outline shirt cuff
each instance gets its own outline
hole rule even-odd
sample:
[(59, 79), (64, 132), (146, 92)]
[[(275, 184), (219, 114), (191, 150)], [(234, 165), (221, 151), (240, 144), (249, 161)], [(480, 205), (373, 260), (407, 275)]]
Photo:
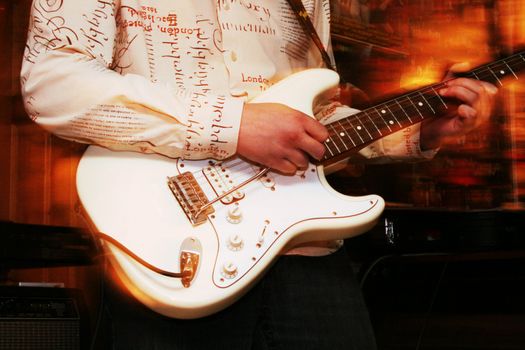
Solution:
[(185, 142), (182, 158), (187, 159), (201, 159), (205, 158), (224, 159), (234, 155), (236, 152), (242, 112), (244, 105), (244, 101), (239, 98), (234, 98), (224, 95), (217, 95), (209, 97), (205, 104), (201, 103), (196, 107), (197, 103), (192, 103), (191, 95), (187, 110), (188, 120), (186, 125)]
[(408, 160), (412, 159), (416, 160), (421, 159), (432, 159), (438, 151), (438, 149), (434, 149), (425, 151), (422, 151), (420, 147), (420, 128), (421, 124), (417, 123), (390, 135), (382, 139), (383, 148), (385, 155), (389, 157), (392, 160)]

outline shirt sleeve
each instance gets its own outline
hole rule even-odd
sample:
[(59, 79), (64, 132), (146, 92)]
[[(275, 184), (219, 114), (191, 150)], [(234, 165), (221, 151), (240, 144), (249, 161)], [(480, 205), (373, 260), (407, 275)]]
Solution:
[(26, 110), (31, 118), (46, 129), (60, 137), (80, 142), (102, 145), (111, 149), (161, 153), (168, 156), (192, 159), (215, 158), (227, 158), (235, 153), (243, 105), (243, 101), (227, 95), (211, 94), (204, 96), (198, 92), (180, 89), (168, 83), (153, 81), (141, 75), (131, 74), (120, 74), (117, 70), (119, 53), (114, 44), (118, 38), (117, 18), (115, 1), (93, 0), (72, 1), (68, 0), (50, 2), (35, 0), (32, 5), (28, 37), (22, 65), (21, 80), (22, 94)]

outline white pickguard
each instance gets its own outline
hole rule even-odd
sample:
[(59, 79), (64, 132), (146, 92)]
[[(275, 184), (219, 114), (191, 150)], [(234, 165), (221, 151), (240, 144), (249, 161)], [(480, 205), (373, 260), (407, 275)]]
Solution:
[[(311, 165), (304, 173), (294, 176), (284, 176), (271, 172), (266, 176), (249, 184), (233, 195), (239, 199), (229, 204), (230, 199), (213, 204), (215, 212), (204, 223), (195, 227), (191, 224), (167, 185), (167, 178), (183, 172), (192, 172), (209, 200), (214, 198), (217, 192), (239, 183), (257, 173), (258, 167), (237, 158), (231, 159), (219, 166), (210, 166), (208, 161), (180, 161), (157, 155), (148, 155), (129, 152), (115, 152), (96, 146), (90, 146), (80, 162), (77, 174), (77, 187), (82, 204), (97, 230), (110, 236), (147, 262), (161, 269), (172, 271), (179, 271), (179, 252), (184, 239), (193, 238), (202, 244), (202, 254), (197, 275), (189, 288), (184, 288), (178, 279), (159, 275), (139, 264), (114, 245), (105, 244), (112, 254), (112, 263), (123, 282), (138, 299), (154, 310), (170, 317), (193, 318), (204, 316), (225, 308), (245, 293), (258, 279), (285, 248), (303, 242), (351, 237), (366, 231), (373, 226), (384, 208), (384, 201), (378, 196), (351, 197), (339, 194), (326, 183), (322, 166)], [(312, 103), (319, 95), (337, 84), (337, 74), (329, 70), (315, 69), (295, 74), (276, 85), (252, 102), (281, 102), (311, 115)]]

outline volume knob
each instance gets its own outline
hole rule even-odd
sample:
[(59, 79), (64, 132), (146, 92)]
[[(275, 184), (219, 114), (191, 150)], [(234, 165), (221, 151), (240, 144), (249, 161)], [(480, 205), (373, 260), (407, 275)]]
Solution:
[(242, 212), (238, 205), (236, 205), (234, 206), (228, 210), (227, 219), (227, 221), (233, 224), (236, 224), (241, 222), (242, 220)]
[(227, 262), (223, 264), (222, 273), (224, 277), (229, 278), (233, 278), (237, 275), (238, 269), (236, 264), (230, 261)]
[(244, 244), (242, 237), (238, 234), (233, 234), (229, 237), (227, 245), (230, 250), (237, 251), (242, 249)]

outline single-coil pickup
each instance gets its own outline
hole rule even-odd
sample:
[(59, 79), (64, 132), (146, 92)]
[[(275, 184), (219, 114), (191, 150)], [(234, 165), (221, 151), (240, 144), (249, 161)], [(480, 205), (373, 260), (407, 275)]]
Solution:
[[(203, 169), (203, 172), (207, 179), (209, 183), (215, 192), (218, 197), (229, 191), (235, 188), (236, 184), (233, 178), (232, 173), (223, 163), (214, 163), (216, 164), (211, 164)], [(219, 200), (224, 204), (227, 205), (234, 203), (243, 199), (245, 195), (244, 192), (239, 189)]]
[(168, 177), (168, 185), (183, 210), (190, 221), (194, 226), (202, 223), (206, 221), (208, 215), (214, 212), (212, 205), (200, 212), (203, 207), (209, 202), (206, 196), (192, 173), (186, 172), (179, 175), (171, 177)]

